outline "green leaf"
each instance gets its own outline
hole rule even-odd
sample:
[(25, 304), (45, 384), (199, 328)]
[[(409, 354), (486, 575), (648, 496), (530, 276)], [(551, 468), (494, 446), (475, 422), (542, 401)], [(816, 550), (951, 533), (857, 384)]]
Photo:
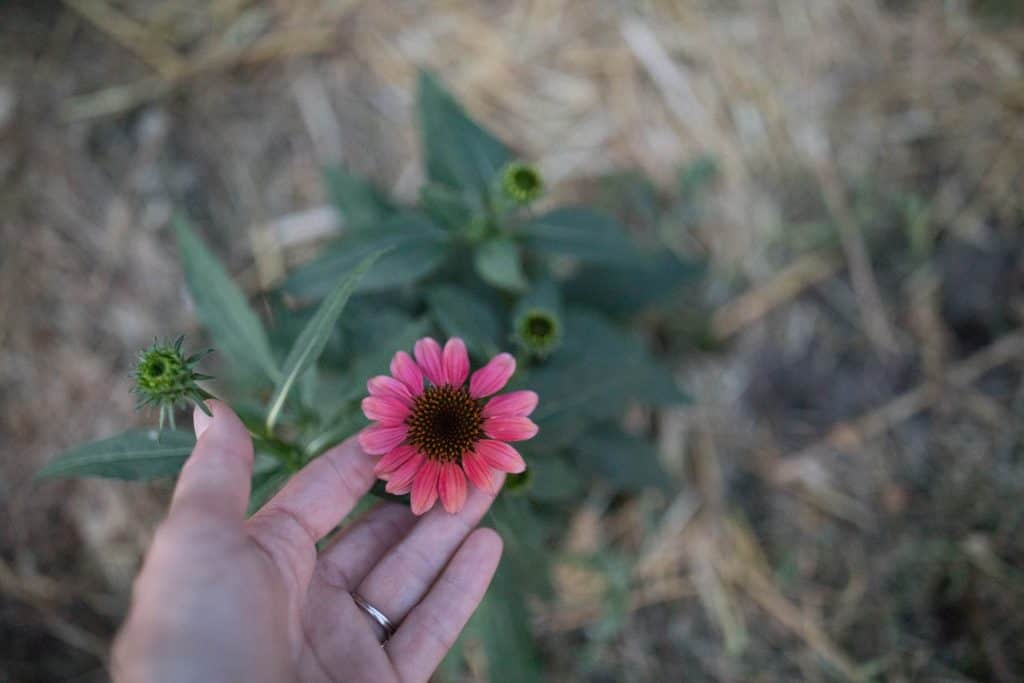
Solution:
[(386, 372), (393, 354), (398, 350), (410, 350), (416, 341), (428, 333), (429, 321), (425, 319), (415, 319), (397, 326), (382, 326), (373, 330), (372, 341), (360, 349), (361, 353), (354, 360), (345, 374), (341, 385), (337, 389), (334, 400), (341, 402), (357, 398), (365, 394), (367, 380), (372, 376)]
[[(580, 409), (558, 410), (541, 417), (532, 416), (539, 428), (539, 432), (530, 442), (530, 449), (543, 452), (560, 450), (570, 445), (586, 430), (592, 418)], [(549, 400), (549, 396), (541, 396), (541, 403)], [(534, 385), (524, 381), (521, 386), (525, 387)], [(617, 405), (616, 410), (621, 408)]]
[(428, 183), (422, 186), (420, 193), (420, 207), (434, 220), (440, 225), (451, 231), (466, 231), (479, 207), (474, 205), (480, 203), (467, 201), (461, 192), (440, 185)]
[(471, 352), (481, 356), (492, 356), (500, 350), (500, 325), (497, 317), (489, 304), (468, 290), (449, 285), (441, 285), (430, 290), (427, 295), (427, 300), (432, 316), (447, 337), (461, 337)]
[(634, 170), (614, 172), (599, 178), (597, 195), (595, 199), (595, 208), (616, 217), (619, 221), (627, 225), (635, 225), (649, 228), (655, 225), (662, 210), (662, 201), (655, 185), (646, 175)]
[(292, 388), (300, 375), (316, 361), (326, 345), (340, 315), (360, 280), (382, 253), (379, 251), (366, 257), (349, 273), (339, 280), (331, 294), (321, 303), (316, 313), (303, 330), (286, 358), (282, 375), (276, 384), (274, 394), (269, 404), (266, 422), (267, 432), (272, 432), (278, 416)]
[[(543, 502), (561, 502), (575, 499), (581, 492), (583, 488), (579, 473), (562, 458), (557, 455), (551, 454), (545, 457), (528, 458), (528, 468), (533, 470), (533, 477), (528, 497)], [(523, 446), (519, 450), (526, 450)]]
[(513, 158), (503, 143), (475, 123), (455, 100), (430, 73), (420, 71), (417, 95), (423, 152), (428, 177), (431, 181), (456, 189), (468, 190), (478, 198), (488, 195), (500, 170)]
[(383, 291), (412, 283), (430, 274), (442, 264), (449, 250), (448, 235), (423, 216), (414, 213), (394, 217), (377, 228), (347, 235), (325, 249), (321, 255), (291, 273), (282, 287), (287, 294), (303, 299), (313, 299), (325, 296), (339, 276), (349, 271), (365, 257), (378, 251), (390, 249), (370, 270), (359, 284), (356, 291), (360, 293)]
[(542, 520), (525, 497), (498, 497), (492, 506), (489, 518), (506, 543), (502, 561), (484, 600), (467, 626), (466, 632), (467, 642), (476, 641), (482, 646), (487, 658), (487, 679), (493, 683), (516, 683), (542, 680), (540, 662), (530, 627), (532, 619), (527, 607), (529, 594), (548, 599), (551, 594), (549, 567), (551, 552), (544, 546), (548, 535)]
[(529, 285), (522, 268), (522, 260), (519, 246), (511, 240), (506, 238), (494, 238), (486, 241), (477, 246), (474, 252), (473, 262), (475, 270), (483, 280), (500, 289), (516, 293), (524, 291)]
[(218, 351), (232, 363), (238, 376), (261, 376), (271, 381), (277, 380), (279, 372), (264, 329), (256, 315), (249, 306), (243, 293), (190, 227), (185, 218), (177, 216), (174, 223), (186, 282), (199, 318), (208, 331)]
[(589, 429), (569, 448), (581, 470), (601, 474), (613, 486), (621, 490), (637, 490), (645, 488), (661, 488), (667, 490), (671, 489), (671, 481), (661, 465), (654, 447), (647, 441), (625, 433), (611, 424)]
[(527, 497), (500, 495), (492, 505), (487, 519), (501, 535), (505, 543), (502, 566), (516, 586), (520, 599), (526, 595), (535, 595), (543, 600), (553, 597), (553, 589), (549, 568), (552, 558), (551, 543), (555, 541), (555, 535), (561, 532), (561, 524), (554, 525), (547, 523), (549, 519), (538, 514), (536, 506)]
[(542, 680), (540, 662), (529, 626), (531, 619), (524, 600), (504, 561), (496, 573), (487, 593), (467, 627), (467, 638), (480, 642), (487, 659), (487, 679), (491, 683), (519, 683)]
[(547, 213), (536, 218), (522, 227), (521, 232), (525, 237), (527, 246), (537, 250), (553, 254), (570, 256), (585, 262), (614, 264), (633, 263), (639, 258), (636, 249), (620, 224), (608, 216), (583, 208), (562, 208)]
[(704, 272), (704, 267), (694, 262), (684, 262), (667, 249), (645, 255), (635, 263), (614, 266), (597, 264), (584, 266), (565, 285), (565, 296), (571, 301), (618, 316), (629, 316), (659, 304), (672, 301), (680, 287), (699, 278)]
[(367, 421), (361, 412), (354, 411), (347, 414), (339, 415), (332, 421), (324, 426), (322, 430), (314, 436), (304, 445), (303, 450), (307, 458), (315, 458), (330, 448), (351, 436), (367, 425)]
[(547, 420), (572, 421), (573, 416), (585, 416), (591, 418), (610, 418), (619, 415), (630, 399), (657, 405), (687, 402), (688, 397), (676, 387), (672, 374), (653, 360), (636, 338), (626, 335), (607, 319), (588, 311), (572, 310), (566, 316), (566, 338), (561, 348), (551, 358), (547, 364), (529, 375), (529, 386), (542, 398), (533, 416), (543, 430)]
[(333, 166), (324, 169), (324, 178), (331, 200), (343, 217), (346, 229), (361, 230), (374, 227), (388, 219), (395, 211), (393, 205), (369, 182), (350, 173), (341, 166)]
[(36, 474), (37, 478), (99, 477), (124, 480), (143, 481), (176, 475), (196, 444), (193, 433), (181, 431), (131, 430), (116, 436), (79, 446), (50, 461)]

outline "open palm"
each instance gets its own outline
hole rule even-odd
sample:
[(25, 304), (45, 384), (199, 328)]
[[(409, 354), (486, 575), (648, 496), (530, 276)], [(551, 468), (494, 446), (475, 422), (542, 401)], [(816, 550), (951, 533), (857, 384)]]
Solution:
[[(475, 489), (460, 512), (453, 516), (438, 508), (418, 519), (401, 505), (381, 504), (343, 531), (318, 553), (315, 544), (335, 527), (372, 485), (374, 458), (363, 453), (354, 438), (332, 449), (302, 470), (252, 518), (244, 519), (253, 459), (252, 443), (239, 419), (223, 404), (212, 401), (213, 419), (196, 411), (197, 445), (181, 473), (168, 518), (159, 529), (134, 588), (132, 608), (115, 645), (111, 672), (117, 681), (427, 681), (479, 603), (496, 569), (502, 545), (495, 531), (475, 528), (494, 497)], [(352, 599), (355, 591), (399, 626), (383, 648), (381, 629)]]

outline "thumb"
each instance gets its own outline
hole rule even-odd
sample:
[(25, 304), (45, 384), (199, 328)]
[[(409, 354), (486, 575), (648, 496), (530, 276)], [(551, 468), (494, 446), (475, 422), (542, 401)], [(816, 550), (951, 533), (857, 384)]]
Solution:
[(212, 418), (197, 407), (194, 413), (194, 424), (197, 437), (196, 445), (181, 471), (172, 501), (171, 517), (183, 510), (200, 511), (232, 521), (243, 521), (249, 496), (254, 454), (250, 436), (239, 418), (225, 403), (210, 399), (206, 404), (212, 413)]

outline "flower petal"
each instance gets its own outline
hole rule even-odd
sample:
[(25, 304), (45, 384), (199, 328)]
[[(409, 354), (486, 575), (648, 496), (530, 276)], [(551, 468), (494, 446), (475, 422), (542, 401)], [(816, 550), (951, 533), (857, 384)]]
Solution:
[(483, 423), (483, 430), (488, 436), (505, 441), (520, 441), (529, 439), (536, 435), (539, 427), (528, 418), (519, 416), (501, 416), (485, 419)]
[(380, 478), (384, 480), (389, 480), (390, 476), (418, 452), (415, 447), (408, 445), (399, 445), (383, 456), (374, 466), (374, 473)]
[(370, 420), (377, 420), (383, 425), (398, 425), (405, 421), (411, 411), (409, 406), (394, 398), (378, 396), (370, 396), (363, 399), (361, 405), (364, 415)]
[(416, 450), (402, 465), (388, 475), (387, 483), (385, 490), (389, 493), (396, 495), (402, 495), (410, 492), (416, 475), (426, 461), (425, 457)]
[(373, 424), (361, 431), (358, 437), (359, 442), (365, 452), (369, 454), (383, 454), (387, 453), (403, 442), (406, 436), (408, 428), (405, 424), (392, 426), (377, 424)]
[(476, 444), (475, 451), (491, 468), (508, 473), (520, 473), (526, 470), (526, 464), (516, 449), (504, 442), (491, 440), (481, 440)]
[(459, 512), (465, 504), (467, 493), (467, 485), (466, 476), (461, 466), (453, 462), (446, 462), (441, 467), (437, 487), (439, 496), (444, 509), (451, 514)]
[(538, 396), (534, 391), (522, 390), (496, 396), (489, 400), (483, 409), (482, 414), (485, 418), (500, 416), (528, 416), (535, 408), (538, 402)]
[(411, 492), (411, 509), (414, 515), (421, 515), (428, 511), (436, 502), (438, 495), (438, 479), (442, 465), (436, 460), (425, 459), (423, 464), (416, 473), (412, 483)]
[(470, 380), (470, 395), (477, 399), (488, 396), (502, 389), (515, 371), (516, 363), (514, 358), (508, 353), (502, 353), (493, 358), (483, 367), (474, 372)]
[(457, 387), (462, 386), (469, 374), (469, 360), (465, 344), (461, 338), (453, 337), (447, 341), (444, 347), (442, 357), (444, 372), (448, 383)]
[(442, 350), (437, 341), (429, 337), (424, 337), (415, 343), (414, 354), (416, 361), (430, 382), (436, 386), (441, 386), (447, 382), (442, 360)]
[(390, 364), (390, 371), (393, 377), (402, 382), (409, 390), (413, 397), (419, 396), (423, 390), (423, 373), (421, 369), (411, 357), (405, 351), (397, 351)]
[(475, 452), (467, 451), (462, 455), (462, 466), (468, 479), (477, 488), (483, 491), (493, 494), (497, 494), (492, 475), (492, 468), (484, 457)]
[(392, 377), (384, 375), (378, 375), (367, 381), (367, 391), (373, 396), (377, 396), (394, 398), (411, 407), (413, 401), (412, 394), (408, 386), (401, 381)]

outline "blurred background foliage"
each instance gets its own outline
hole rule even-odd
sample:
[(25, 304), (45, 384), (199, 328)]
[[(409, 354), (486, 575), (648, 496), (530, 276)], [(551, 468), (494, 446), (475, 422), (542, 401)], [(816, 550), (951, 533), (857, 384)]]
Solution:
[[(125, 607), (130, 581), (170, 489), (92, 481), (31, 486), (31, 473), (58, 451), (150, 420), (133, 414), (127, 374), (135, 350), (179, 329), (199, 338), (170, 223), (179, 207), (270, 325), (272, 349), (286, 348), (309, 315), (284, 301), (321, 297), (353, 254), (330, 243), (418, 202), (436, 222), (464, 221), (466, 208), (430, 182), (438, 158), (417, 152), (415, 88), (418, 67), (432, 68), (472, 115), (544, 174), (548, 192), (536, 216), (574, 205), (595, 206), (624, 226), (631, 240), (702, 265), (689, 289), (661, 285), (662, 259), (632, 275), (596, 259), (572, 275), (563, 296), (599, 302), (612, 322), (575, 319), (591, 339), (628, 344), (601, 325), (633, 325), (674, 382), (698, 399), (689, 406), (628, 405), (620, 431), (547, 429), (565, 436), (565, 461), (535, 457), (538, 471), (521, 494), (504, 496), (493, 520), (510, 544), (537, 539), (554, 565), (549, 585), (535, 585), (531, 564), (505, 566), (469, 637), (442, 674), (450, 679), (691, 680), (1020, 680), (1024, 589), (1021, 333), (1024, 32), (1017, 2), (808, 1), (597, 3), (585, 2), (405, 3), (399, 7), (357, 2), (68, 0), (0, 4), (0, 345), (0, 672), (12, 680), (103, 680), (106, 645)], [(345, 388), (353, 350), (418, 333), (400, 307), (381, 313), (372, 272), (322, 356)], [(483, 291), (517, 292), (537, 274), (499, 267), (511, 245), (499, 240), (456, 265), (493, 274)], [(517, 320), (551, 299), (542, 291), (505, 300), (497, 326), (474, 330), (477, 352), (514, 342)], [(471, 310), (464, 291), (448, 286), (417, 293), (428, 325), (463, 326), (443, 312)], [(657, 469), (631, 471), (625, 491), (572, 471), (607, 472), (625, 451), (643, 454)], [(436, 241), (417, 233), (410, 282), (441, 266)], [(557, 533), (537, 522), (536, 506), (563, 506)], [(561, 354), (574, 347), (566, 311)]]

